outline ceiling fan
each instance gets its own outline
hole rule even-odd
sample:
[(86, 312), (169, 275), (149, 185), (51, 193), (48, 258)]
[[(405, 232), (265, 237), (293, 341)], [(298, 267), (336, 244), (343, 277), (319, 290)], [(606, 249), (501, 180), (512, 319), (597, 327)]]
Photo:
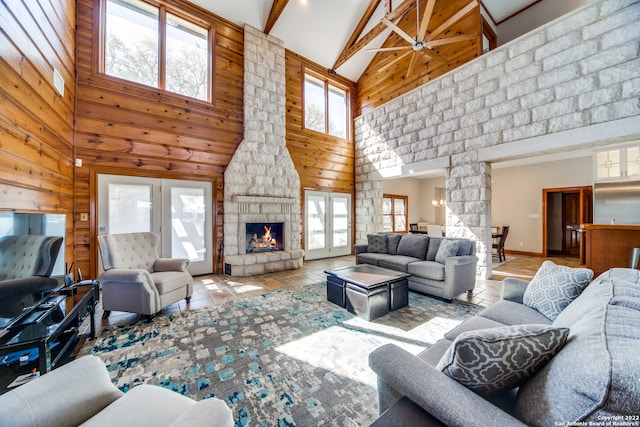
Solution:
[(415, 65), (417, 54), (421, 52), (446, 64), (449, 62), (445, 57), (436, 52), (433, 48), (441, 45), (458, 42), (476, 39), (478, 34), (459, 35), (440, 39), (435, 39), (453, 24), (469, 13), (473, 9), (478, 6), (477, 0), (473, 0), (463, 8), (427, 35), (427, 29), (435, 6), (436, 0), (428, 0), (421, 21), (419, 10), (419, 0), (416, 0), (416, 36), (412, 37), (386, 17), (382, 17), (382, 22), (394, 32), (409, 43), (409, 45), (377, 48), (367, 50), (374, 52), (395, 51), (406, 50), (406, 52), (400, 55), (392, 61), (381, 67), (377, 72), (381, 72), (389, 68), (410, 54), (412, 55), (406, 75), (408, 77)]

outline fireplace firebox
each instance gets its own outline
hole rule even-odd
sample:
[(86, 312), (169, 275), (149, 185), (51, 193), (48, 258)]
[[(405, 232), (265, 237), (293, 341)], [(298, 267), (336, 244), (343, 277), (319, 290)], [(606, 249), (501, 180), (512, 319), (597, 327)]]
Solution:
[(280, 222), (274, 223), (267, 223), (261, 222), (259, 223), (246, 223), (246, 253), (248, 254), (252, 253), (280, 251), (284, 250), (284, 223)]

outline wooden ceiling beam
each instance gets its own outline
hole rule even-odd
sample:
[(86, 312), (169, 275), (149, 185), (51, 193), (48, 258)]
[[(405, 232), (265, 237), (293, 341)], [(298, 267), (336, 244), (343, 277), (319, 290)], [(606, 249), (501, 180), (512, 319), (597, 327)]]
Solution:
[[(360, 21), (349, 40), (343, 49), (332, 69), (335, 70), (367, 45), (388, 27), (381, 22), (379, 23), (366, 34), (358, 40), (358, 38), (379, 4), (381, 0), (371, 0), (369, 5)], [(408, 11), (415, 7), (415, 0), (406, 0), (401, 4), (385, 16), (389, 21), (394, 21), (402, 17)], [(384, 2), (386, 5), (391, 3)]]
[(272, 30), (281, 14), (287, 5), (289, 0), (274, 0), (266, 22), (264, 30), (264, 34), (269, 34), (271, 30)]

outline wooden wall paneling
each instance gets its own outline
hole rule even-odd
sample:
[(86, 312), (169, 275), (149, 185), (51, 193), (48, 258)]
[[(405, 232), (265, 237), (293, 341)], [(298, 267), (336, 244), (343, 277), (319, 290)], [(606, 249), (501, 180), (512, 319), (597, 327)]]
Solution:
[[(66, 262), (73, 261), (73, 172), (73, 126), (75, 91), (74, 79), (75, 21), (75, 1), (65, 0), (53, 4), (48, 0), (37, 2), (0, 2), (0, 74), (3, 82), (0, 89), (0, 210), (65, 214), (67, 218), (66, 253)], [(64, 97), (60, 96), (53, 86), (53, 71), (55, 67), (65, 81)]]
[(99, 0), (78, 0), (76, 144), (76, 156), (83, 159), (83, 166), (76, 176), (76, 198), (77, 210), (89, 208), (90, 218), (89, 224), (78, 224), (76, 230), (79, 262), (97, 273), (96, 218), (97, 189), (93, 182), (99, 172), (134, 176), (209, 181), (214, 184), (215, 204), (213, 237), (215, 243), (222, 239), (222, 216), (219, 212), (223, 198), (223, 171), (242, 139), (244, 131), (243, 108), (243, 33), (242, 29), (181, 0), (169, 0), (169, 4), (200, 20), (208, 22), (215, 29), (214, 44), (213, 101), (209, 103), (119, 79), (100, 73), (97, 68), (98, 30), (94, 8), (99, 5)]
[[(356, 117), (357, 91), (355, 83), (326, 70), (298, 55), (287, 50), (285, 54), (286, 70), (286, 143), (294, 165), (300, 177), (301, 187), (301, 194), (302, 230), (304, 230), (305, 207), (304, 202), (304, 190), (308, 189), (322, 191), (349, 193), (355, 202), (355, 152), (353, 138), (353, 129), (351, 123), (348, 132), (349, 138), (343, 139), (305, 129), (303, 121), (303, 80), (305, 67), (346, 87), (350, 96), (349, 102), (351, 111), (351, 117)], [(352, 218), (355, 214), (355, 203), (352, 203)], [(352, 228), (352, 240), (355, 236), (355, 229)], [(302, 241), (304, 249), (304, 236)]]

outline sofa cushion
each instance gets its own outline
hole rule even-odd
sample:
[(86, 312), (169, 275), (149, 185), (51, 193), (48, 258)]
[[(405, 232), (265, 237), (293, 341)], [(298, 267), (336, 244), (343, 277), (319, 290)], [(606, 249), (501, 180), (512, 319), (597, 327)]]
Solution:
[(586, 268), (576, 268), (557, 265), (551, 261), (547, 260), (541, 266), (528, 286), (523, 296), (523, 301), (524, 305), (536, 309), (550, 319), (553, 320), (580, 294), (589, 283), (593, 276), (593, 271)]
[(388, 254), (374, 253), (361, 253), (357, 255), (357, 263), (359, 264), (364, 263), (377, 266), (380, 259), (388, 256)]
[[(615, 275), (592, 285), (598, 288), (593, 290), (591, 286), (566, 309), (576, 304), (584, 304), (595, 296), (596, 302), (571, 325), (569, 337), (565, 346), (538, 374), (528, 380), (520, 387), (514, 414), (522, 421), (531, 426), (568, 425), (595, 425), (611, 414), (640, 414), (640, 364), (637, 359), (640, 351), (640, 313), (636, 304), (640, 303), (640, 274), (636, 273), (636, 279), (631, 281)], [(609, 294), (608, 302), (600, 297), (603, 290)], [(599, 309), (593, 310), (594, 305), (599, 305)]]
[(368, 243), (367, 248), (367, 252), (372, 253), (382, 253), (387, 254), (387, 236), (384, 234), (368, 234), (367, 237)]
[(499, 327), (505, 325), (490, 319), (485, 318), (481, 316), (475, 316), (465, 321), (446, 333), (445, 333), (444, 337), (449, 340), (453, 341), (457, 336), (464, 332), (466, 332), (483, 329), (487, 329)]
[(430, 261), (434, 261), (440, 245), (444, 238), (440, 237), (431, 237), (430, 239), (426, 256), (426, 260)]
[(445, 280), (445, 267), (443, 264), (433, 261), (418, 261), (410, 263), (407, 267), (407, 273), (416, 276), (429, 279), (436, 280)]
[(380, 258), (378, 262), (378, 266), (394, 270), (403, 272), (407, 272), (407, 266), (412, 263), (420, 260), (413, 257), (401, 255), (388, 255)]
[(411, 234), (402, 235), (402, 236), (398, 245), (397, 252), (398, 255), (403, 255), (416, 258), (420, 260), (424, 260), (427, 251), (427, 247), (429, 243), (429, 237), (425, 235)]
[(527, 324), (552, 324), (551, 320), (536, 310), (519, 303), (506, 300), (501, 300), (496, 303), (482, 310), (478, 315), (483, 317), (506, 325)]
[(479, 394), (487, 395), (500, 389), (511, 389), (536, 372), (550, 360), (565, 344), (570, 329), (536, 324), (530, 325), (503, 326), (495, 328), (464, 332), (457, 337), (439, 362), (436, 368)]
[(402, 236), (401, 234), (388, 234), (387, 237), (387, 253), (389, 254), (396, 255), (397, 253), (397, 248), (399, 243)]
[(442, 241), (438, 249), (438, 251), (435, 257), (435, 261), (445, 265), (447, 258), (457, 255), (459, 248), (459, 243), (455, 240), (446, 239)]

